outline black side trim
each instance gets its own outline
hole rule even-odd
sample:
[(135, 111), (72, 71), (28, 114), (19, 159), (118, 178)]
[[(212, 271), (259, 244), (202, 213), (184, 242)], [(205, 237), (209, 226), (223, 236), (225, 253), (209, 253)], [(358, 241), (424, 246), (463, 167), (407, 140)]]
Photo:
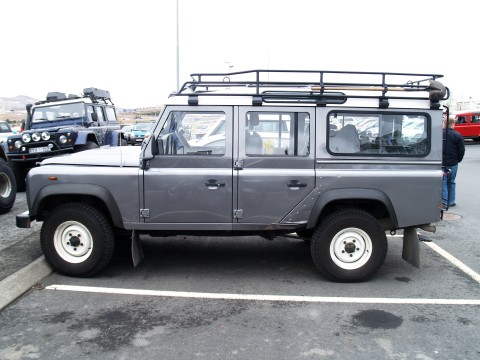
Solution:
[(373, 189), (355, 188), (349, 188), (343, 189), (330, 190), (320, 195), (315, 204), (310, 215), (306, 228), (310, 229), (315, 227), (322, 211), (329, 203), (340, 200), (373, 200), (378, 201), (385, 205), (390, 216), (394, 226), (398, 228), (398, 222), (394, 208), (388, 196), (382, 191)]
[(112, 194), (105, 187), (89, 184), (79, 184), (70, 183), (66, 184), (62, 184), (48, 185), (40, 190), (32, 205), (30, 216), (37, 216), (38, 210), (41, 202), (47, 197), (60, 195), (67, 198), (71, 195), (87, 195), (100, 199), (108, 209), (115, 226), (123, 228), (123, 223), (120, 211)]

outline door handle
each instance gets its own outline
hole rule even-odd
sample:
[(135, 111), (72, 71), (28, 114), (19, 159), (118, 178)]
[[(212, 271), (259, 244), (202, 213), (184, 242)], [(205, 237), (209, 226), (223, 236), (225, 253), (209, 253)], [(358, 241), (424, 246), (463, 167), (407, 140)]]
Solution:
[(291, 181), (287, 183), (287, 186), (293, 190), (299, 189), (300, 188), (307, 187), (307, 185), (306, 183), (302, 183), (298, 180), (291, 180)]
[(215, 179), (209, 179), (208, 182), (205, 183), (205, 187), (206, 186), (210, 189), (216, 189), (220, 187), (225, 187), (225, 183), (219, 182)]

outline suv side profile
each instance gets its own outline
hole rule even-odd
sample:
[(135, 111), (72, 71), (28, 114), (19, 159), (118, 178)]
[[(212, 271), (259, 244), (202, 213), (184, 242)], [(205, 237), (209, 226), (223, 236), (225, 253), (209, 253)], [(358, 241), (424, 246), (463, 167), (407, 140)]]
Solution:
[[(131, 240), (133, 263), (138, 264), (142, 256), (140, 235), (162, 236), (179, 235), (256, 235), (269, 239), (295, 236), (310, 244), (312, 258), (316, 268), (328, 278), (337, 281), (362, 281), (372, 276), (383, 264), (388, 248), (386, 233), (403, 229), (403, 259), (419, 267), (419, 244), (416, 227), (434, 231), (434, 223), (441, 219), (440, 201), (442, 186), (442, 115), (440, 101), (448, 98), (448, 89), (436, 80), (442, 75), (424, 74), (273, 70), (254, 70), (224, 74), (192, 74), (193, 81), (187, 82), (168, 102), (152, 130), (152, 134), (141, 146), (99, 149), (46, 160), (27, 176), (28, 211), (17, 215), (17, 227), (29, 227), (32, 220), (43, 221), (40, 241), (46, 258), (58, 272), (74, 276), (93, 276), (108, 265), (116, 243)], [(412, 122), (423, 124), (424, 132), (418, 136), (403, 134)], [(212, 141), (201, 140), (221, 123), (225, 130), (210, 136)], [(277, 131), (258, 131), (267, 119)], [(368, 122), (369, 135), (361, 135), (361, 131)], [(125, 197), (125, 193), (138, 195)]]
[(81, 151), (98, 147), (104, 145), (119, 145), (121, 141), (121, 133), (114, 106), (108, 91), (95, 88), (85, 88), (82, 96), (53, 92), (48, 93), (46, 100), (27, 105), (27, 119), (22, 133), (10, 136), (2, 145), (0, 152), (0, 157), (9, 163), (15, 175), (18, 190), (23, 190), (25, 186), (25, 176), (29, 169), (34, 167), (36, 163), (48, 158), (62, 154)]

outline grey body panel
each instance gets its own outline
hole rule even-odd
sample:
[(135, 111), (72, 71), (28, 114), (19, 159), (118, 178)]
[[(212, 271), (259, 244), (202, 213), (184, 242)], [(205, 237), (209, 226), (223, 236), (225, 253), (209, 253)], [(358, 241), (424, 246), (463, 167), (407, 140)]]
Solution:
[[(71, 194), (76, 194), (90, 184), (94, 184), (96, 189), (91, 195), (100, 197), (104, 202), (114, 202), (116, 206), (107, 206), (116, 225), (127, 229), (180, 231), (187, 230), (228, 230), (272, 231), (315, 226), (324, 208), (333, 202), (344, 199), (360, 199), (378, 201), (387, 208), (394, 228), (403, 228), (438, 221), (440, 216), (438, 207), (441, 189), (441, 125), (432, 121), (431, 150), (426, 156), (414, 158), (402, 157), (359, 156), (331, 154), (327, 148), (327, 115), (333, 108), (284, 106), (281, 110), (308, 113), (311, 120), (309, 138), (311, 149), (307, 156), (283, 157), (248, 156), (245, 147), (245, 114), (250, 111), (278, 111), (278, 107), (220, 106), (202, 106), (195, 109), (225, 112), (227, 121), (225, 141), (227, 151), (221, 156), (200, 156), (152, 155), (149, 146), (102, 148), (46, 160), (41, 167), (32, 170), (29, 176), (30, 215), (35, 216), (37, 207), (47, 195), (59, 194), (68, 195), (68, 186), (72, 188)], [(190, 110), (189, 106), (172, 106), (165, 109), (152, 135), (158, 136), (169, 112), (175, 110)], [(59, 178), (53, 182), (45, 180), (50, 174)], [(148, 215), (140, 217), (140, 209), (148, 209)], [(139, 165), (143, 157), (146, 166), (143, 170)], [(288, 185), (296, 182), (303, 185), (298, 187)], [(53, 183), (62, 185), (52, 190)]]

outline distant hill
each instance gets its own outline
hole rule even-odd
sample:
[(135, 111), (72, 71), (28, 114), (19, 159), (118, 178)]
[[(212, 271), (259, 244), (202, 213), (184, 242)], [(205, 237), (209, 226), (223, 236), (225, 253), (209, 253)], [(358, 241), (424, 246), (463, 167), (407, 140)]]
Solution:
[(9, 112), (24, 111), (25, 109), (26, 104), (30, 103), (34, 103), (38, 101), (38, 100), (31, 97), (22, 95), (17, 95), (19, 96), (11, 97), (0, 97), (0, 112)]

